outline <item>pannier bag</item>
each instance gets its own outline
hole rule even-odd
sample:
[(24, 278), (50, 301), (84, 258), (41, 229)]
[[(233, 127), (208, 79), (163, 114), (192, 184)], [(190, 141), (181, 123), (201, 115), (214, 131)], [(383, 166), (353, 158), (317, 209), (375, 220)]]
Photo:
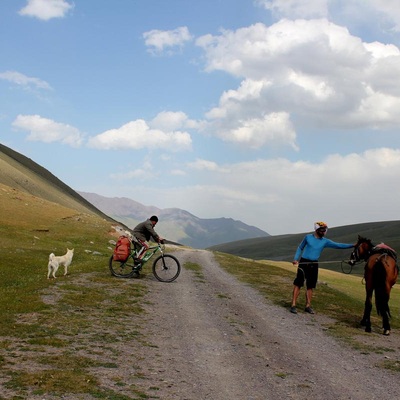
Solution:
[(131, 243), (127, 236), (120, 236), (116, 244), (113, 255), (113, 259), (116, 261), (126, 261), (126, 260), (129, 256), (131, 252)]

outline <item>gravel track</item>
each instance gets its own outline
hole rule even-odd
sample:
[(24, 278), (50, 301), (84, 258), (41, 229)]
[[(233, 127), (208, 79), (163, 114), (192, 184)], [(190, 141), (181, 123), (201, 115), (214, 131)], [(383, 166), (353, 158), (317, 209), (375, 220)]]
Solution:
[[(202, 276), (184, 268), (174, 283), (161, 283), (154, 278), (148, 266), (139, 280), (129, 279), (94, 280), (98, 273), (74, 274), (53, 283), (42, 294), (43, 301), (57, 311), (55, 317), (65, 322), (75, 314), (86, 318), (87, 322), (79, 332), (68, 332), (58, 338), (70, 343), (68, 348), (31, 344), (20, 338), (2, 338), (7, 345), (0, 349), (0, 358), (7, 367), (0, 368), (0, 399), (62, 400), (83, 400), (128, 398), (133, 399), (145, 398), (167, 400), (266, 400), (272, 399), (345, 400), (400, 399), (399, 373), (376, 366), (386, 361), (400, 364), (400, 336), (395, 330), (389, 338), (375, 332), (366, 336), (361, 329), (357, 339), (375, 348), (382, 348), (380, 353), (363, 353), (335, 340), (326, 333), (327, 325), (333, 321), (322, 315), (299, 313), (294, 315), (284, 308), (272, 304), (256, 291), (221, 269), (210, 251), (181, 249), (175, 253), (183, 267), (187, 261), (202, 266)], [(10, 380), (10, 372), (39, 372), (49, 367), (40, 362), (40, 355), (64, 356), (65, 354), (94, 362), (88, 371), (95, 377), (103, 397), (87, 393), (41, 394), (33, 389), (22, 389), (4, 385)], [(72, 288), (93, 286), (109, 295), (107, 300), (99, 306), (66, 307), (62, 298)], [(106, 309), (119, 306), (114, 302), (118, 293), (126, 294), (133, 289), (131, 285), (140, 285), (149, 291), (141, 302), (147, 313), (140, 314), (126, 307), (113, 315)], [(38, 324), (51, 331), (54, 321), (41, 314), (22, 314), (19, 323)]]
[(301, 313), (292, 316), (286, 309), (271, 304), (252, 288), (238, 281), (219, 267), (211, 252), (203, 250), (184, 250), (176, 253), (182, 265), (189, 261), (202, 266), (204, 278), (198, 278), (195, 273), (184, 269), (176, 282), (169, 284), (159, 283), (147, 275), (150, 291), (148, 295), (147, 320), (143, 328), (154, 347), (146, 348), (141, 365), (143, 373), (151, 377), (150, 381), (144, 382), (143, 390), (148, 390), (150, 386), (158, 388), (157, 397), (163, 399), (195, 400), (206, 399), (230, 400), (235, 399), (321, 399), (328, 400), (351, 399), (391, 399), (400, 398), (399, 373), (374, 366), (388, 358), (399, 360), (399, 339), (396, 332), (389, 337), (373, 333), (367, 339), (374, 345), (393, 349), (389, 354), (363, 354), (340, 343), (326, 334), (326, 317)]

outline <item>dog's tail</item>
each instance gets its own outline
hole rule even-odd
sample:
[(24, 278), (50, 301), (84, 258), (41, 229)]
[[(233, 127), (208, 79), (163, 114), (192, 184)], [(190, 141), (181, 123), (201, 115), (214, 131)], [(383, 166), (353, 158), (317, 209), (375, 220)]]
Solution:
[(55, 258), (55, 254), (53, 253), (52, 252), (49, 256), (49, 261), (51, 261)]

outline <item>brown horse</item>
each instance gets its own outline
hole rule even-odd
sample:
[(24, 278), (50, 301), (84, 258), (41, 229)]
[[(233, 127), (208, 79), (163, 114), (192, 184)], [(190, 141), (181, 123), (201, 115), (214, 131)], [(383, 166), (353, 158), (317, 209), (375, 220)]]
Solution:
[(396, 252), (388, 246), (383, 243), (374, 247), (370, 240), (359, 236), (358, 241), (351, 255), (350, 260), (353, 264), (358, 261), (362, 260), (366, 261), (364, 275), (366, 290), (366, 297), (363, 317), (360, 324), (365, 327), (365, 332), (371, 332), (371, 325), (370, 316), (372, 308), (372, 295), (375, 290), (375, 303), (378, 315), (382, 315), (383, 327), (383, 335), (390, 335), (390, 325), (389, 321), (390, 317), (389, 302), (391, 289), (396, 282), (398, 274), (397, 257)]

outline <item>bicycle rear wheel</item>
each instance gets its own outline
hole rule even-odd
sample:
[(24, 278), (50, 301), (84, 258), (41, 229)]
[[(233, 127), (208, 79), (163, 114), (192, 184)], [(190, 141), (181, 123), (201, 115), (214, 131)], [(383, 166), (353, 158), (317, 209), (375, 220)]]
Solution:
[(171, 255), (167, 254), (168, 255), (161, 255), (154, 261), (152, 269), (153, 273), (157, 280), (164, 282), (172, 282), (179, 276), (181, 269), (180, 263), (179, 263), (178, 259)]
[(124, 278), (128, 278), (132, 277), (136, 275), (136, 273), (133, 269), (134, 266), (133, 263), (129, 263), (129, 259), (125, 262), (117, 261), (113, 259), (113, 256), (111, 256), (109, 262), (109, 266), (111, 274), (116, 277)]

